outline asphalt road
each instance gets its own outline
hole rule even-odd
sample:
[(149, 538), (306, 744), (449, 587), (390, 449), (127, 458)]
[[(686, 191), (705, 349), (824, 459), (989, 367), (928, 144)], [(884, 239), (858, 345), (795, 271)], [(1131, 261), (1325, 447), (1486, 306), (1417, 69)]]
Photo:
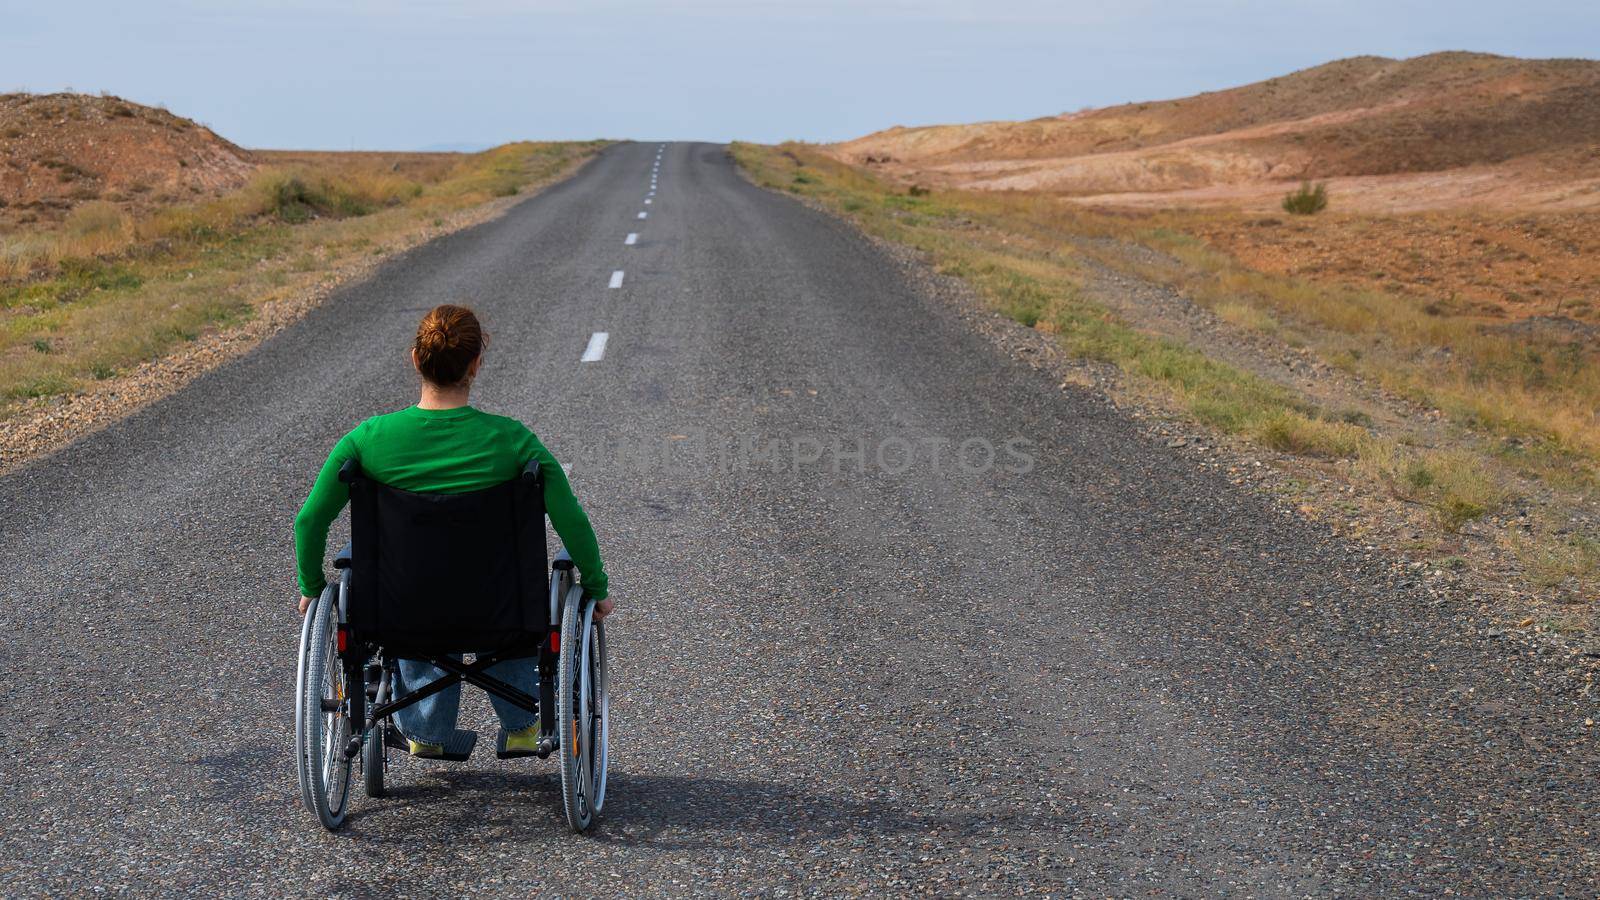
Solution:
[[(657, 144), (622, 144), (500, 219), (426, 245), (386, 265), (252, 353), (108, 429), (0, 480), (0, 669), (0, 894), (367, 895), (937, 892), (1153, 895), (1595, 894), (1596, 756), (1576, 688), (1515, 657), (1369, 556), (1181, 459), (1103, 403), (1013, 361), (882, 253), (835, 220), (743, 182), (720, 146), (668, 144), (652, 203), (644, 205)], [(329, 835), (300, 807), (291, 753), (295, 642), (290, 521), (327, 449), (361, 418), (414, 402), (405, 352), (419, 314), (445, 300), (473, 304), (494, 336), (475, 401), (525, 420), (572, 469), (614, 580), (614, 760), (605, 820), (589, 837), (566, 830), (553, 763), (479, 758), (460, 765), (398, 761), (386, 800), (359, 798), (344, 832)], [(492, 737), (489, 705), (477, 694), (463, 718)], [(608, 333), (602, 358), (580, 363), (596, 332)]]

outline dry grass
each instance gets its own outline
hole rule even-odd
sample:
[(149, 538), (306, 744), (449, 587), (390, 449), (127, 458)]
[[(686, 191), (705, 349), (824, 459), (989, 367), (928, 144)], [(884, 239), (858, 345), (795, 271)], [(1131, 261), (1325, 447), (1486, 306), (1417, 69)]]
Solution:
[(1389, 440), (1378, 439), (1363, 443), (1357, 468), (1372, 479), (1385, 485), (1395, 497), (1429, 505), (1443, 531), (1453, 533), (1469, 522), (1500, 506), (1508, 497), (1503, 478), (1497, 476), (1492, 461), (1479, 454), (1460, 449), (1442, 450), (1413, 449)]
[(1296, 323), (1323, 357), (1422, 404), (1440, 409), (1461, 425), (1500, 434), (1548, 442), (1591, 468), (1600, 455), (1600, 366), (1594, 348), (1579, 342), (1488, 329), (1478, 317), (1443, 314), (1418, 298), (1252, 270), (1193, 237), (1172, 229), (1122, 226), (1123, 235), (1170, 254), (1180, 266), (1150, 266), (1116, 259), (1117, 264), (1181, 289), (1197, 302), (1215, 309), (1231, 308), (1236, 319), (1246, 307), (1277, 321)]
[(1591, 536), (1569, 533), (1552, 540), (1538, 540), (1526, 539), (1516, 542), (1515, 548), (1531, 581), (1540, 588), (1571, 597), (1593, 596), (1600, 592), (1600, 541)]
[(132, 224), (118, 207), (111, 203), (96, 201), (82, 204), (72, 210), (59, 229), (52, 232), (21, 233), (0, 238), (0, 282), (22, 279), (43, 271), (58, 269), (64, 260), (91, 258), (117, 254), (126, 251), (135, 241), (135, 231)]
[[(941, 191), (910, 197), (896, 185), (798, 144), (775, 148), (736, 144), (735, 155), (760, 183), (817, 199), (849, 215), (870, 233), (923, 250), (940, 271), (964, 278), (1003, 313), (1030, 327), (1054, 334), (1073, 354), (1112, 363), (1201, 423), (1287, 453), (1348, 462), (1357, 476), (1387, 489), (1393, 496), (1428, 507), (1443, 532), (1453, 532), (1499, 507), (1506, 499), (1505, 479), (1486, 455), (1465, 449), (1433, 450), (1406, 446), (1405, 435), (1379, 433), (1370, 421), (1322, 409), (1296, 392), (1205, 355), (1200, 350), (1143, 332), (1083, 296), (1078, 255), (1098, 246), (1084, 237), (1137, 238), (1168, 253), (1167, 262), (1136, 262), (1106, 253), (1103, 260), (1178, 287), (1235, 325), (1269, 333), (1288, 327), (1318, 336), (1317, 347), (1358, 348), (1357, 336), (1389, 349), (1408, 376), (1438, 394), (1451, 389), (1451, 383), (1425, 380), (1439, 369), (1416, 350), (1446, 337), (1480, 360), (1527, 358), (1508, 355), (1507, 343), (1410, 308), (1393, 315), (1393, 299), (1277, 280), (1228, 265), (1226, 259), (1186, 236), (1151, 228), (1147, 218), (1098, 213), (1047, 196)], [(1369, 349), (1364, 361), (1382, 356)], [(1493, 421), (1507, 422), (1504, 410)]]
[(372, 253), (425, 229), (448, 214), (552, 180), (603, 145), (592, 143), (517, 143), (475, 155), (441, 154), (437, 164), (397, 166), (380, 154), (359, 154), (357, 161), (322, 153), (268, 167), (239, 191), (202, 203), (168, 206), (132, 222), (110, 204), (88, 203), (73, 211), (57, 231), (24, 235), (0, 254), (0, 300), (0, 419), (28, 400), (71, 391), (90, 380), (104, 378), (215, 327), (250, 316), (257, 304), (314, 282), (327, 269), (353, 256)]
[[(1065, 255), (1064, 247), (1081, 246), (1083, 237), (1111, 237), (1148, 246), (1170, 258), (1164, 263), (1110, 250), (1095, 255), (1104, 263), (1171, 286), (1231, 322), (1266, 332), (1288, 327), (1323, 358), (1428, 407), (1438, 408), (1461, 426), (1547, 445), (1567, 465), (1578, 465), (1592, 481), (1600, 455), (1600, 361), (1594, 343), (1487, 327), (1479, 315), (1455, 315), (1420, 297), (1255, 270), (1186, 232), (1197, 220), (1196, 214), (1147, 215), (1094, 210), (1044, 194), (942, 191), (928, 197), (901, 197), (895, 186), (802, 147), (787, 151), (814, 173), (826, 173), (828, 185), (804, 184), (782, 176), (781, 188), (828, 198), (894, 240), (932, 216), (972, 223), (952, 240), (999, 247), (1007, 257)], [(897, 221), (886, 221), (863, 196), (875, 193), (891, 195), (902, 208)], [(942, 241), (912, 234), (909, 242), (931, 252)]]

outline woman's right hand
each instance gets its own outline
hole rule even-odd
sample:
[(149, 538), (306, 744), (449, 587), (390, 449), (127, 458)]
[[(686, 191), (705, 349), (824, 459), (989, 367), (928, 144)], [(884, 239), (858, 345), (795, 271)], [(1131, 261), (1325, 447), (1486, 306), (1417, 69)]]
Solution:
[(596, 622), (602, 621), (613, 611), (614, 603), (611, 599), (607, 598), (595, 602), (593, 617)]

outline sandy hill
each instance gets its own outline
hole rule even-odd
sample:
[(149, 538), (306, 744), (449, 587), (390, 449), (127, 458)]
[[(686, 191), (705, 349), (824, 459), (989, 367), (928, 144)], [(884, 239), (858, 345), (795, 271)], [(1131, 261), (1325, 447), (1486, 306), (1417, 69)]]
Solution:
[(250, 154), (197, 123), (160, 109), (143, 106), (114, 97), (60, 93), (46, 95), (0, 94), (0, 224), (22, 224), (59, 219), (78, 203), (104, 199), (130, 210), (228, 190), (240, 186), (254, 169)]
[(1302, 179), (1347, 179), (1345, 196), (1393, 206), (1427, 207), (1465, 201), (1569, 207), (1600, 206), (1600, 62), (1584, 60), (1526, 60), (1471, 53), (1442, 53), (1405, 60), (1365, 57), (1342, 60), (1258, 83), (1177, 100), (1130, 104), (1036, 120), (891, 129), (830, 147), (834, 155), (937, 185), (990, 189), (1044, 190), (1111, 202), (1166, 203), (1177, 201), (1252, 202), (1275, 196), (1286, 183)]

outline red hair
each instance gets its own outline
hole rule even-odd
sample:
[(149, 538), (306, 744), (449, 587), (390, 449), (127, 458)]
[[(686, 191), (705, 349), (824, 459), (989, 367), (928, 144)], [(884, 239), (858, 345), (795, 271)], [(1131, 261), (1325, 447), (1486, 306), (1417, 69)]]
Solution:
[(479, 357), (487, 342), (487, 337), (474, 313), (466, 307), (447, 304), (436, 307), (424, 316), (418, 327), (414, 344), (417, 366), (424, 380), (441, 387), (450, 387), (460, 384), (465, 378), (472, 362)]

